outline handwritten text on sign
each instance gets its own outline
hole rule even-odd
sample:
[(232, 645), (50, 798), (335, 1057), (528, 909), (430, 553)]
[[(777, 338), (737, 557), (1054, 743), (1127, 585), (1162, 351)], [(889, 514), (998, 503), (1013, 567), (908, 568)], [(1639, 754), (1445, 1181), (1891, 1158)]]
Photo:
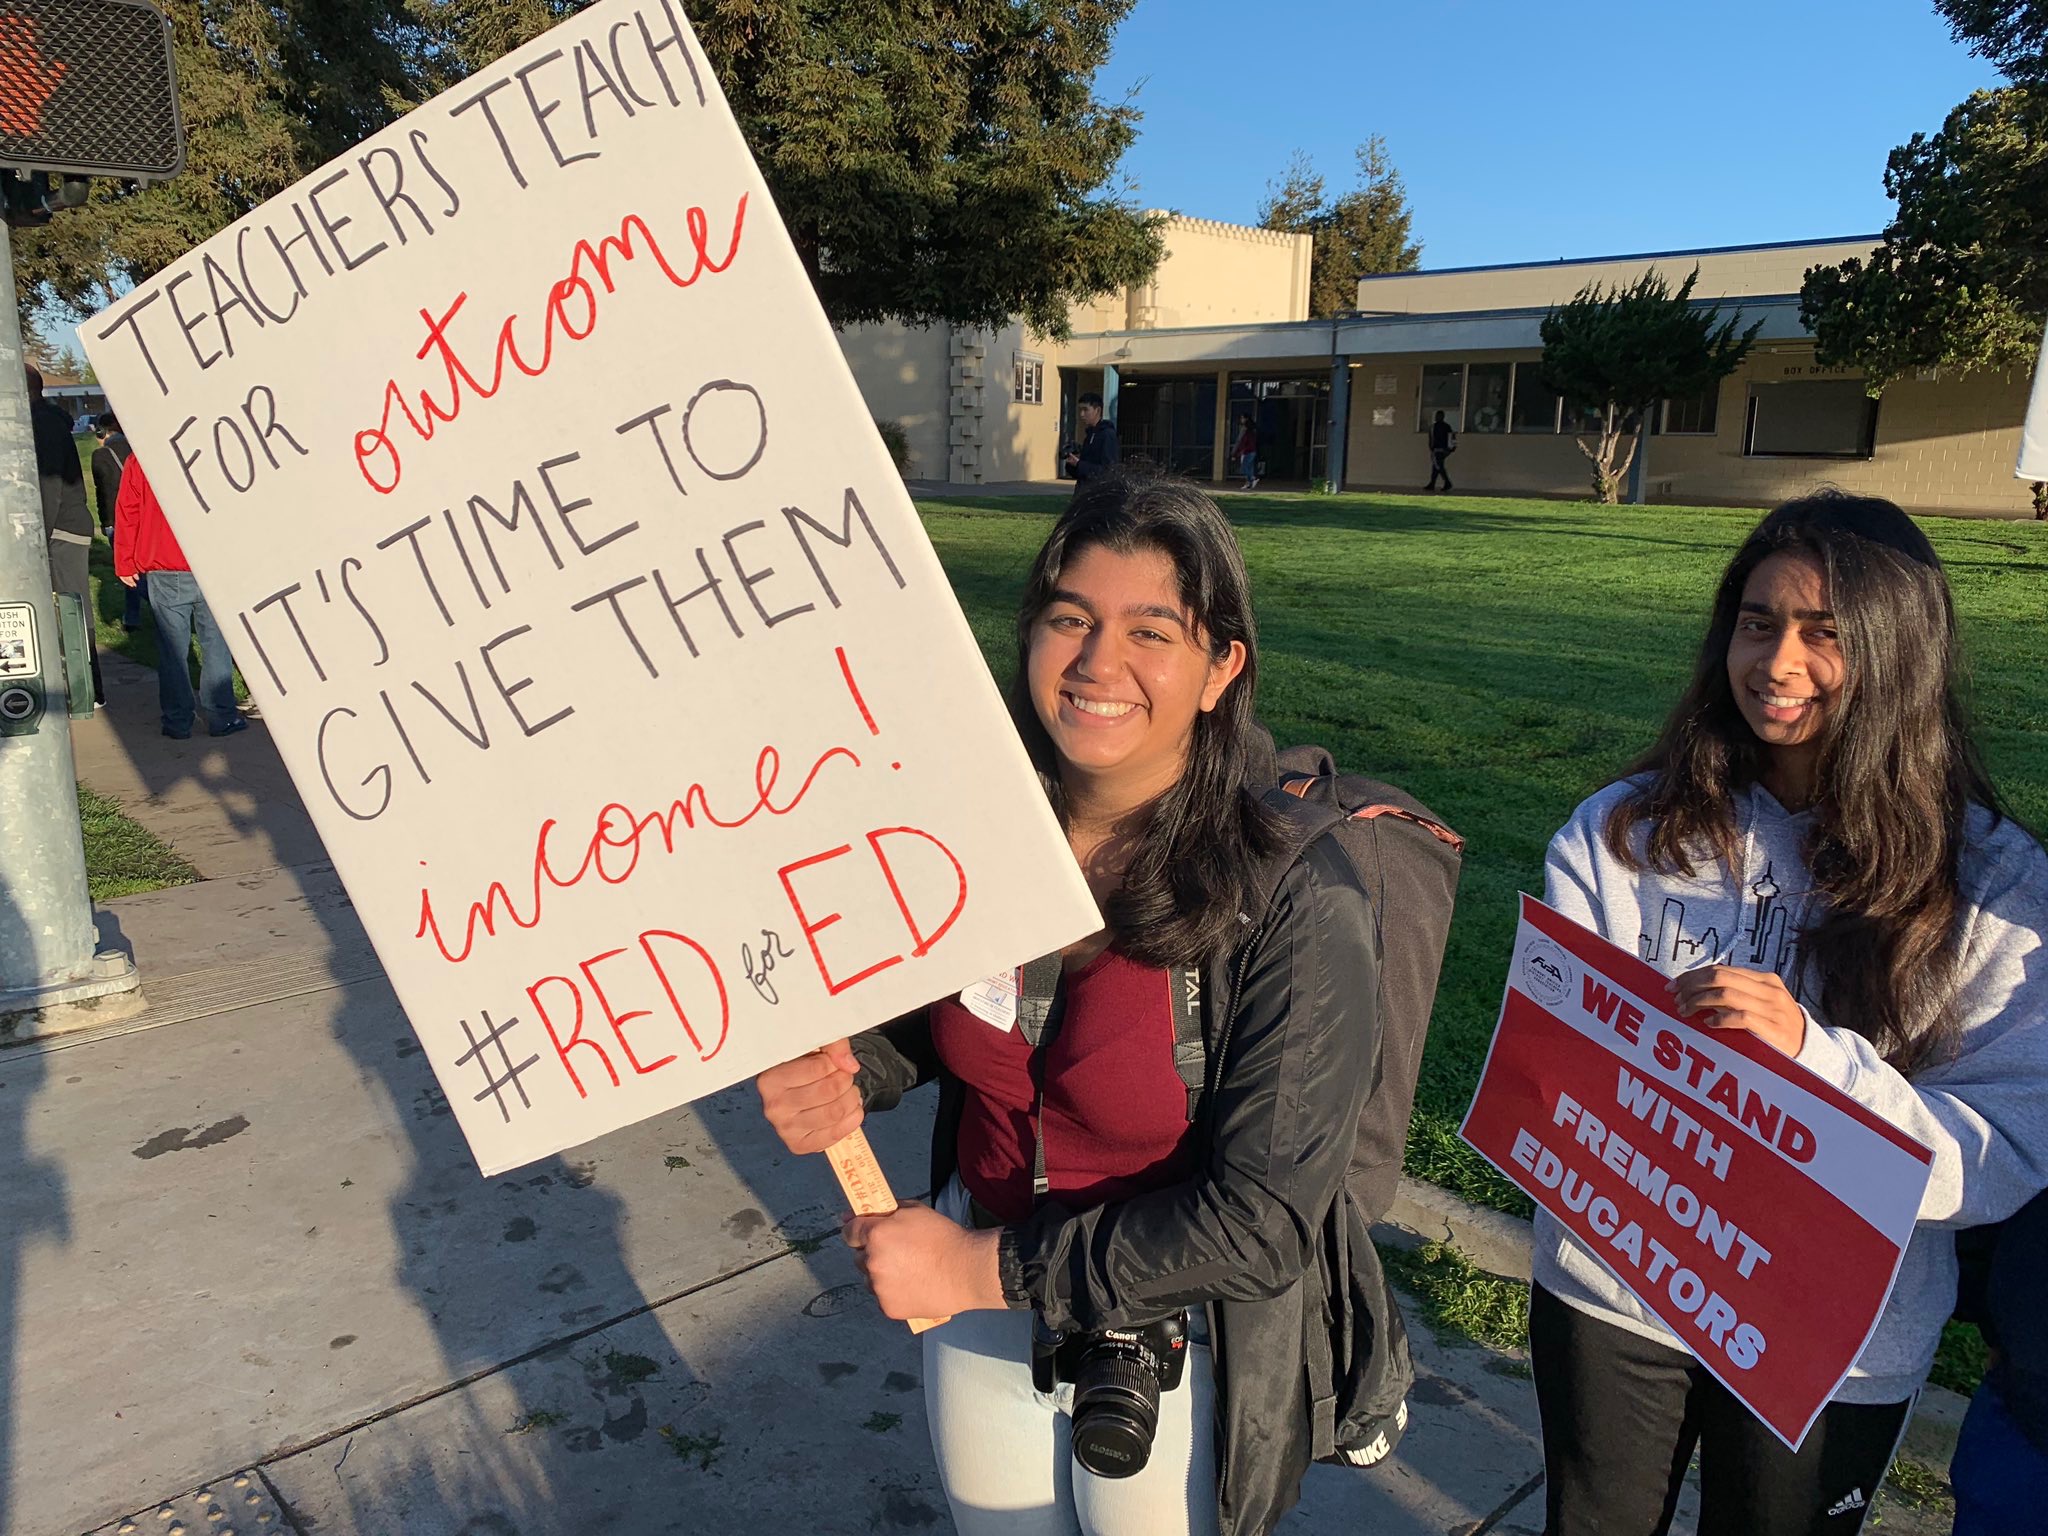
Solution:
[(1091, 931), (1100, 920), (708, 66), (675, 0), (605, 0), (270, 201), (87, 324), (88, 349), (485, 1171), (510, 1168), (687, 1101)]
[(1747, 1032), (1706, 1030), (1664, 1013), (1665, 977), (1526, 895), (1506, 995), (1482, 1079), (1462, 1136), (1574, 1235), (1733, 1392), (1795, 1449), (1874, 1331), (1911, 1232), (1932, 1161), (1926, 1148)]

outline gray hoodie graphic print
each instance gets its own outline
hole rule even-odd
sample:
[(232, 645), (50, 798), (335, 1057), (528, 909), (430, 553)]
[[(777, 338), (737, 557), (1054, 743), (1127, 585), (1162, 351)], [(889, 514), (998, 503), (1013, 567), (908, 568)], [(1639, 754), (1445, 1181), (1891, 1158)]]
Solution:
[[(1544, 900), (1669, 976), (1712, 963), (1775, 972), (1795, 991), (1809, 1021), (1798, 1061), (1933, 1150), (1933, 1168), (1915, 1230), (1881, 1321), (1835, 1400), (1894, 1403), (1914, 1395), (1924, 1381), (1956, 1295), (1955, 1229), (2004, 1219), (2048, 1184), (2048, 855), (2022, 827), (1973, 807), (1959, 876), (1965, 901), (1955, 981), (1964, 1031), (1956, 1056), (1904, 1078), (1860, 1034), (1819, 1012), (1818, 981), (1799, 966), (1800, 933), (1819, 913), (1804, 853), (1813, 818), (1788, 811), (1759, 785), (1739, 797), (1741, 868), (1704, 864), (1694, 878), (1633, 870), (1611, 857), (1603, 838), (1608, 814), (1636, 783), (1624, 780), (1583, 802), (1549, 845)], [(1537, 1213), (1532, 1270), (1537, 1283), (1585, 1313), (1677, 1349), (1685, 1346), (1558, 1223)], [(1830, 1255), (1814, 1252), (1783, 1256), (1823, 1267)]]

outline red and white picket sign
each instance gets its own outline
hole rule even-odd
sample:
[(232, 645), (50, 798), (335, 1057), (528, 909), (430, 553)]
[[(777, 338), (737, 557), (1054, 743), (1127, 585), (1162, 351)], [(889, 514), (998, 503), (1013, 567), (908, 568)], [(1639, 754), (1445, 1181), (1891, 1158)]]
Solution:
[(1747, 1031), (1706, 1029), (1667, 1013), (1667, 977), (1526, 895), (1499, 1022), (1462, 1135), (1467, 1142), (1570, 1231), (1736, 1395), (1795, 1450), (1876, 1327), (1912, 1229), (1933, 1161), (1929, 1149)]

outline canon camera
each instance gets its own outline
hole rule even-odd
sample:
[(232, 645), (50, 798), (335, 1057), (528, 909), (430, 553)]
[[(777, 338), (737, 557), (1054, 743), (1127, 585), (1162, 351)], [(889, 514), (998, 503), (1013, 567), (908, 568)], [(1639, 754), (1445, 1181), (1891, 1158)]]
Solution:
[(1156, 1434), (1161, 1393), (1176, 1389), (1182, 1380), (1187, 1354), (1188, 1318), (1184, 1310), (1139, 1328), (1063, 1333), (1036, 1319), (1032, 1360), (1034, 1387), (1049, 1395), (1059, 1381), (1073, 1383), (1072, 1454), (1081, 1465), (1098, 1476), (1114, 1478), (1134, 1475), (1147, 1464)]

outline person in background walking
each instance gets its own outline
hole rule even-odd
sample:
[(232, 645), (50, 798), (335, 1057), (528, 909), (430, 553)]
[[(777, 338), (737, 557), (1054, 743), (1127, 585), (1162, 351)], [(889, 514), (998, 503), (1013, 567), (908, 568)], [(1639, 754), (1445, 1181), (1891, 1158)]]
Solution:
[(2048, 1501), (2048, 1323), (2041, 1302), (2048, 1294), (2048, 1192), (2042, 1193), (1999, 1227), (1958, 1233), (1958, 1248), (1963, 1268), (1961, 1314), (1979, 1321), (1992, 1354), (1986, 1376), (1971, 1403), (1950, 1468), (1957, 1509), (1953, 1536), (2029, 1536), (2039, 1530)]
[(85, 494), (84, 475), (69, 415), (44, 397), (44, 382), (39, 370), (30, 364), (26, 369), (31, 418), (53, 592), (77, 596), (83, 605), (94, 700), (97, 705), (105, 702), (91, 599), (89, 560), (95, 529)]
[(1258, 435), (1251, 416), (1246, 414), (1239, 417), (1240, 430), (1233, 452), (1244, 479), (1244, 489), (1248, 491), (1255, 489), (1259, 481), (1258, 466)]
[(1428, 436), (1432, 468), (1430, 478), (1425, 490), (1436, 491), (1438, 479), (1442, 479), (1442, 489), (1447, 492), (1453, 489), (1447, 468), (1447, 459), (1456, 449), (1456, 431), (1447, 423), (1445, 411), (1438, 410)]
[[(105, 534), (111, 544), (115, 538), (117, 506), (122, 470), (132, 452), (113, 412), (105, 412), (98, 417), (95, 428), (99, 443), (91, 458), (90, 466), (97, 506)], [(132, 633), (140, 626), (142, 605), (147, 595), (147, 578), (139, 578), (135, 586), (124, 587), (123, 629)]]
[(1106, 473), (1120, 462), (1120, 446), (1116, 426), (1105, 418), (1102, 396), (1092, 392), (1079, 396), (1079, 419), (1084, 431), (1083, 443), (1066, 455), (1065, 464), (1077, 481), (1077, 489), (1088, 480)]
[(195, 701), (189, 670), (190, 649), (195, 638), (200, 648), (201, 674), (197, 708), (205, 713), (210, 735), (225, 736), (247, 729), (249, 722), (235, 704), (232, 655), (154, 495), (140, 462), (131, 455), (122, 471), (114, 545), (115, 573), (132, 590), (145, 574), (150, 578), (150, 606), (158, 641), (159, 698), (164, 736), (188, 740), (194, 725)]

